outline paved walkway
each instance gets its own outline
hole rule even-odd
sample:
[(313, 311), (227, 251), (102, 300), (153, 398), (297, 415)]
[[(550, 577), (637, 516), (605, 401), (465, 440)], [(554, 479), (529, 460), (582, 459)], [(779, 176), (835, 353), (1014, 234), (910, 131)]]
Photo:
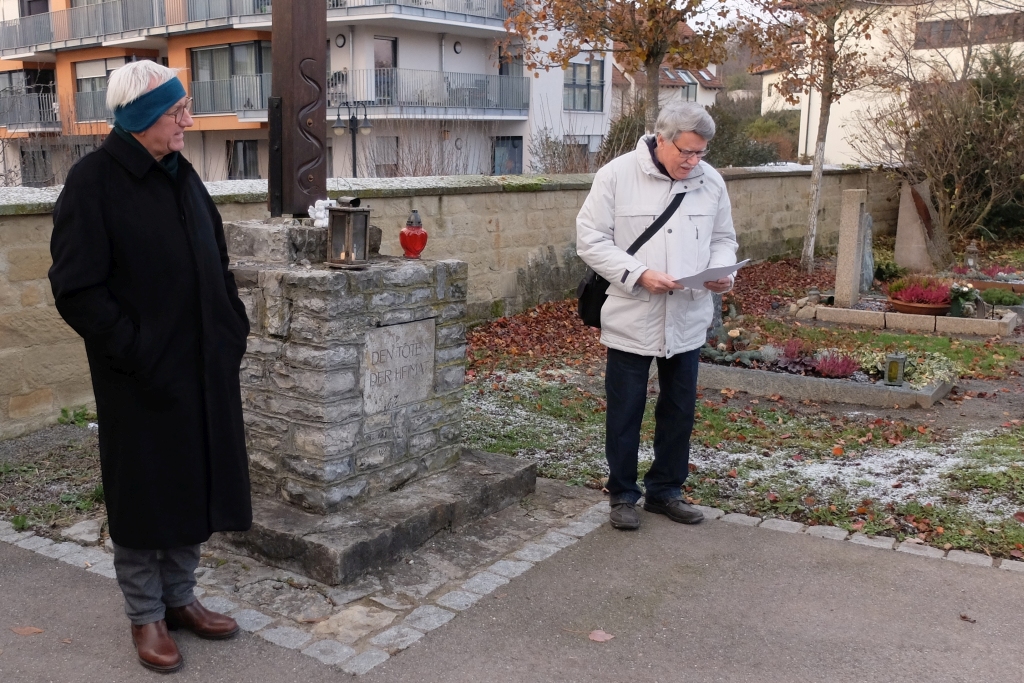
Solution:
[[(644, 527), (637, 533), (616, 532), (605, 525), (493, 592), (451, 621), (361, 677), (364, 682), (433, 681), (752, 681), (1018, 681), (1024, 664), (1020, 622), (1024, 595), (1024, 573), (974, 566), (854, 544), (715, 521), (688, 528), (644, 512)], [(349, 678), (341, 671), (247, 633), (227, 643), (209, 643), (187, 635), (177, 636), (187, 660), (186, 668), (171, 679), (147, 672), (137, 666), (114, 582), (23, 549), (0, 543), (0, 680), (24, 682), (207, 681), (329, 681)], [(28, 624), (43, 629), (42, 635), (17, 636), (9, 628)], [(590, 642), (587, 634), (597, 628), (616, 636), (608, 643)]]

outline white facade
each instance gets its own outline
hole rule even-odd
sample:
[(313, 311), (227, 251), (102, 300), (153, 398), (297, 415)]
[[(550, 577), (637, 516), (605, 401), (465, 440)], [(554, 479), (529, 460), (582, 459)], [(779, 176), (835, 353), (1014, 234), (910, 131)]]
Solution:
[[(1013, 42), (1018, 49), (1024, 44), (1024, 14), (1010, 12), (1004, 3), (966, 0), (947, 0), (923, 6), (895, 7), (884, 10), (874, 23), (888, 28), (888, 32), (872, 31), (872, 39), (861, 43), (863, 49), (875, 63), (886, 68), (912, 72), (916, 79), (923, 82), (929, 77), (958, 78), (971, 68), (969, 60), (976, 66), (976, 59), (1000, 42)], [(861, 135), (860, 124), (872, 109), (891, 101), (892, 94), (870, 87), (849, 94), (832, 104), (823, 160), (828, 164), (871, 163), (877, 160), (862, 158), (851, 142)], [(776, 94), (768, 106), (801, 109), (799, 155), (813, 155), (817, 133), (821, 97), (818, 91), (800, 96), (797, 106), (785, 104)], [(763, 81), (765, 89), (781, 76), (767, 73)], [(963, 31), (965, 45), (956, 45), (957, 30)], [(762, 111), (767, 111), (769, 98), (762, 99)]]

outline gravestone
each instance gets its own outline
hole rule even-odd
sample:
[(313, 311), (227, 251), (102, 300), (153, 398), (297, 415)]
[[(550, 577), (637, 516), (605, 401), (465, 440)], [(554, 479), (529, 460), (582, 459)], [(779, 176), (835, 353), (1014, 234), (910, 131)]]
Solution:
[(907, 183), (903, 183), (901, 189), (894, 255), (894, 259), (897, 265), (913, 273), (930, 274), (935, 272), (935, 267), (928, 252), (928, 232), (932, 217), (928, 206), (930, 202), (926, 182), (914, 187)]
[(835, 306), (845, 308), (851, 308), (858, 302), (863, 264), (864, 238), (863, 234), (866, 197), (866, 190), (857, 189), (843, 191), (839, 235), (835, 290)]
[(463, 391), (466, 369), (465, 323), (468, 265), (455, 259), (434, 261), (381, 256), (356, 269), (326, 267), (326, 230), (292, 218), (224, 224), (233, 271), (252, 328), (241, 370), (241, 389), (254, 500), (253, 530), (226, 536), (233, 546), (262, 560), (334, 585), (413, 549), (439, 531), (500, 509), (530, 493), (535, 485), (535, 465), (498, 455), (467, 451), (462, 446)]

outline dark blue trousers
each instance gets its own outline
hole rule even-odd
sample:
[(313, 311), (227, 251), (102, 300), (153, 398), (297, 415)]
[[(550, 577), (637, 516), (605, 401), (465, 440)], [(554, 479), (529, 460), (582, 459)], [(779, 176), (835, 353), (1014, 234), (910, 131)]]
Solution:
[[(667, 358), (657, 358), (660, 392), (655, 411), (654, 462), (643, 480), (647, 499), (662, 501), (682, 498), (681, 488), (688, 475), (690, 439), (694, 421), (699, 349)], [(610, 472), (607, 485), (612, 503), (623, 502), (636, 503), (642, 494), (637, 482), (638, 454), (641, 426), (646, 400), (651, 358), (608, 348), (605, 383), (607, 403), (606, 424), (606, 455)]]

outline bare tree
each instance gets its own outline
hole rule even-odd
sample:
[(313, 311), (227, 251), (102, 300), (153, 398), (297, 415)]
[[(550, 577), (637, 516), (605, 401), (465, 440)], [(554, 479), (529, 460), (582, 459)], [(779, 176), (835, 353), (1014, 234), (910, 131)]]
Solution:
[(876, 17), (890, 5), (859, 0), (750, 0), (758, 11), (740, 23), (740, 34), (768, 66), (780, 70), (783, 75), (777, 87), (781, 95), (793, 104), (813, 91), (820, 94), (808, 213), (808, 225), (803, 244), (800, 266), (808, 273), (813, 272), (825, 148), (832, 105), (846, 95), (868, 85), (877, 74), (878, 67), (869, 60), (867, 44), (871, 39)]
[(984, 224), (994, 210), (1015, 200), (1020, 192), (1024, 168), (1024, 58), (1006, 45), (978, 58), (978, 64), (968, 79), (951, 80), (935, 75), (922, 82), (906, 83), (882, 104), (872, 107), (860, 122), (850, 144), (862, 155), (886, 164), (898, 176), (912, 185), (925, 182), (930, 206), (924, 207), (937, 218), (929, 233), (928, 250), (933, 263), (941, 269), (952, 260), (951, 238), (988, 234)]

